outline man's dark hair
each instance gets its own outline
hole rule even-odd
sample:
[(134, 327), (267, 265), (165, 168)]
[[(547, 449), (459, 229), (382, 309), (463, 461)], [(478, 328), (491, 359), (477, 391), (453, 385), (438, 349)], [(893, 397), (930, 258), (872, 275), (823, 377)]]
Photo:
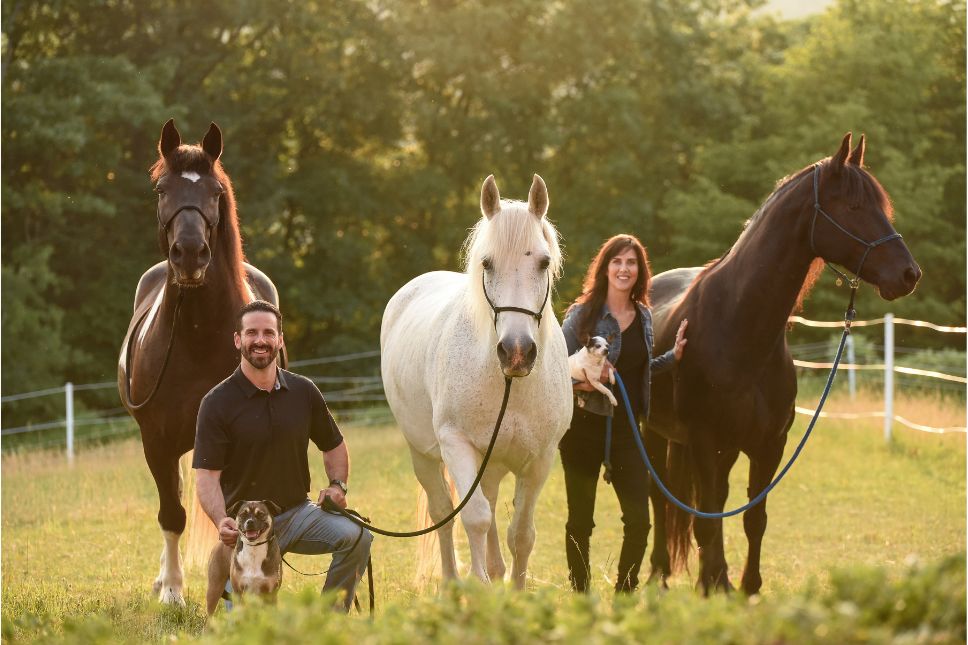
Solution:
[(267, 312), (275, 315), (277, 322), (278, 331), (282, 333), (282, 315), (278, 307), (269, 302), (262, 300), (255, 300), (244, 305), (239, 311), (237, 318), (236, 332), (242, 333), (242, 320), (245, 314), (252, 312)]

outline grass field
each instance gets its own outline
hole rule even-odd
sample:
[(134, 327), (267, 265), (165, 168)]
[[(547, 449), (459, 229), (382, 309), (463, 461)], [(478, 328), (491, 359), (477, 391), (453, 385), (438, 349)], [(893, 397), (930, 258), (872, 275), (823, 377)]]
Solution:
[[(201, 633), (204, 580), (201, 571), (187, 571), (187, 610), (162, 609), (149, 595), (161, 548), (155, 490), (136, 440), (83, 451), (69, 469), (61, 454), (35, 452), (5, 455), (2, 462), (2, 603), (4, 640), (161, 641), (176, 633), (190, 640)], [(833, 570), (877, 567), (875, 589), (908, 575), (913, 562), (932, 564), (965, 551), (966, 505), (965, 435), (928, 435), (897, 427), (893, 444), (884, 445), (881, 419), (859, 422), (821, 421), (797, 464), (769, 500), (769, 524), (763, 548), (763, 600), (744, 606), (765, 616), (764, 606), (807, 593), (842, 593)], [(534, 603), (551, 603), (558, 621), (564, 611), (580, 614), (599, 598), (606, 607), (621, 539), (621, 527), (615, 494), (602, 482), (592, 545), (593, 600), (574, 599), (568, 589), (563, 550), (565, 501), (561, 467), (555, 467), (540, 500), (537, 515), (538, 534), (526, 600), (506, 590), (466, 592), (504, 615), (512, 608), (527, 613)], [(415, 527), (416, 484), (402, 436), (391, 427), (350, 429), (345, 432), (353, 461), (351, 503), (381, 526), (403, 530)], [(373, 551), (378, 617), (374, 625), (360, 617), (319, 619), (354, 625), (352, 633), (390, 642), (405, 642), (399, 629), (380, 638), (377, 626), (418, 618), (412, 612), (467, 605), (415, 582), (415, 541), (377, 538)], [(692, 592), (693, 577), (683, 573), (672, 580), (671, 600), (658, 600), (652, 591), (640, 592), (631, 602), (648, 608), (664, 601), (685, 625), (691, 612), (707, 613), (738, 599), (702, 601)], [(938, 400), (910, 400), (905, 416), (940, 425), (964, 425), (964, 408)], [(314, 603), (320, 578), (303, 578), (286, 569), (280, 615)], [(726, 552), (734, 581), (738, 581), (745, 558), (746, 543), (740, 517), (725, 520)], [(729, 507), (741, 504), (746, 485), (746, 463), (743, 456), (732, 474)], [(502, 492), (498, 516), (502, 538), (511, 512), (509, 479)], [(289, 561), (304, 571), (322, 571), (327, 559), (293, 555)], [(237, 613), (217, 621), (230, 641), (232, 625), (246, 619)], [(792, 431), (787, 454), (802, 435), (806, 421), (801, 417)], [(322, 459), (314, 455), (310, 463), (315, 482), (323, 479)], [(964, 560), (960, 559), (961, 604), (964, 611)], [(829, 409), (850, 409), (847, 402), (831, 401)], [(829, 640), (818, 631), (803, 640)], [(469, 562), (465, 544), (459, 538), (463, 562)], [(495, 636), (480, 642), (518, 639)]]

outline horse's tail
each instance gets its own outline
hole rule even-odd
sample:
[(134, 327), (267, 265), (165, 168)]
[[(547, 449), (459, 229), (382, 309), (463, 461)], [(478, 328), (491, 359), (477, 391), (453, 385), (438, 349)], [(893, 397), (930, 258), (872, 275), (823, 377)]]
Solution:
[(185, 492), (184, 499), (189, 502), (189, 508), (187, 514), (187, 520), (184, 559), (186, 569), (205, 570), (214, 544), (219, 541), (217, 529), (203, 509), (198, 499), (194, 476), (191, 475), (191, 457), (194, 452), (190, 451), (180, 459), (183, 472), (187, 470), (190, 474), (184, 487)]
[[(666, 466), (667, 486), (674, 496), (687, 505), (695, 507), (696, 493), (690, 447), (669, 440)], [(678, 508), (675, 504), (666, 503), (666, 535), (672, 573), (688, 568), (688, 560), (692, 547), (692, 515)]]
[[(439, 542), (436, 531), (418, 537), (417, 543), (417, 563), (415, 581), (416, 589), (424, 589), (432, 579), (440, 575), (440, 567), (441, 559), (439, 551)], [(418, 529), (423, 529), (432, 525), (433, 521), (430, 515), (427, 495), (424, 489), (418, 485), (417, 518)], [(448, 471), (444, 468), (444, 476), (450, 491), (451, 498), (456, 506), (458, 497), (455, 484)]]

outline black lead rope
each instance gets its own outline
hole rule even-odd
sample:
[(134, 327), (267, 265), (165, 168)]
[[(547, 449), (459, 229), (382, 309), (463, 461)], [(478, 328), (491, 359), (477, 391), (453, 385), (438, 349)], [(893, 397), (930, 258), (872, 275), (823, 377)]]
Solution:
[(329, 512), (341, 515), (360, 526), (374, 533), (390, 537), (408, 538), (421, 536), (438, 530), (452, 520), (465, 506), (477, 488), (483, 476), (494, 447), (506, 409), (509, 397), (512, 378), (505, 376), (505, 388), (499, 414), (488, 446), (476, 477), (464, 498), (457, 507), (442, 520), (432, 526), (420, 530), (405, 532), (400, 532), (383, 529), (374, 526), (360, 517), (340, 508), (328, 497), (324, 498), (323, 509)]
[[(468, 502), (480, 483), (492, 453), (504, 416), (509, 398), (511, 383), (511, 377), (505, 377), (505, 387), (500, 411), (488, 446), (476, 477), (464, 498), (457, 507), (442, 520), (434, 525), (417, 531), (404, 532), (390, 531), (373, 526), (369, 521), (354, 510), (340, 508), (329, 497), (325, 497), (321, 508), (328, 513), (341, 515), (361, 527), (360, 534), (353, 548), (357, 545), (362, 537), (362, 529), (366, 529), (374, 533), (390, 537), (399, 537), (403, 538), (416, 537), (438, 530), (452, 520), (463, 508)], [(370, 614), (373, 614), (375, 605), (372, 563), (372, 557), (369, 558), (367, 566), (370, 601)], [(282, 558), (286, 565), (298, 573), (305, 575), (322, 575), (326, 571), (316, 574), (305, 574), (297, 570)], [(358, 598), (354, 596), (354, 605), (360, 610)]]
[[(371, 616), (374, 614), (375, 606), (374, 583), (373, 579), (372, 556), (369, 555), (366, 568), (368, 580), (369, 604), (369, 612)], [(304, 576), (319, 576), (328, 573), (329, 569), (316, 573), (306, 573), (297, 569), (287, 561), (283, 555), (280, 555), (282, 562), (286, 564), (292, 571)], [(352, 509), (346, 509), (346, 512), (366, 522), (369, 522), (369, 518), (364, 517), (356, 511)], [(363, 535), (363, 530), (361, 527), (360, 532), (349, 553), (356, 549)], [(354, 605), (358, 612), (362, 612), (358, 596), (354, 594)], [(327, 510), (325, 511), (333, 514), (337, 513)], [(330, 500), (327, 496), (326, 500)]]

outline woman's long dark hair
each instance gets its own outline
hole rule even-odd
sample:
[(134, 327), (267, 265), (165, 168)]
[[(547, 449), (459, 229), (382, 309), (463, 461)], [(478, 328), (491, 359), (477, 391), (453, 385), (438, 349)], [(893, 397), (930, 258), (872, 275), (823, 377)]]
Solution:
[(651, 278), (651, 271), (646, 250), (635, 236), (627, 234), (620, 234), (610, 238), (603, 244), (590, 264), (582, 285), (582, 293), (568, 309), (581, 305), (585, 305), (577, 325), (577, 335), (582, 344), (586, 342), (592, 331), (605, 303), (608, 290), (608, 267), (611, 259), (631, 248), (635, 250), (638, 262), (638, 276), (630, 294), (631, 300), (645, 306), (649, 306), (648, 291)]

